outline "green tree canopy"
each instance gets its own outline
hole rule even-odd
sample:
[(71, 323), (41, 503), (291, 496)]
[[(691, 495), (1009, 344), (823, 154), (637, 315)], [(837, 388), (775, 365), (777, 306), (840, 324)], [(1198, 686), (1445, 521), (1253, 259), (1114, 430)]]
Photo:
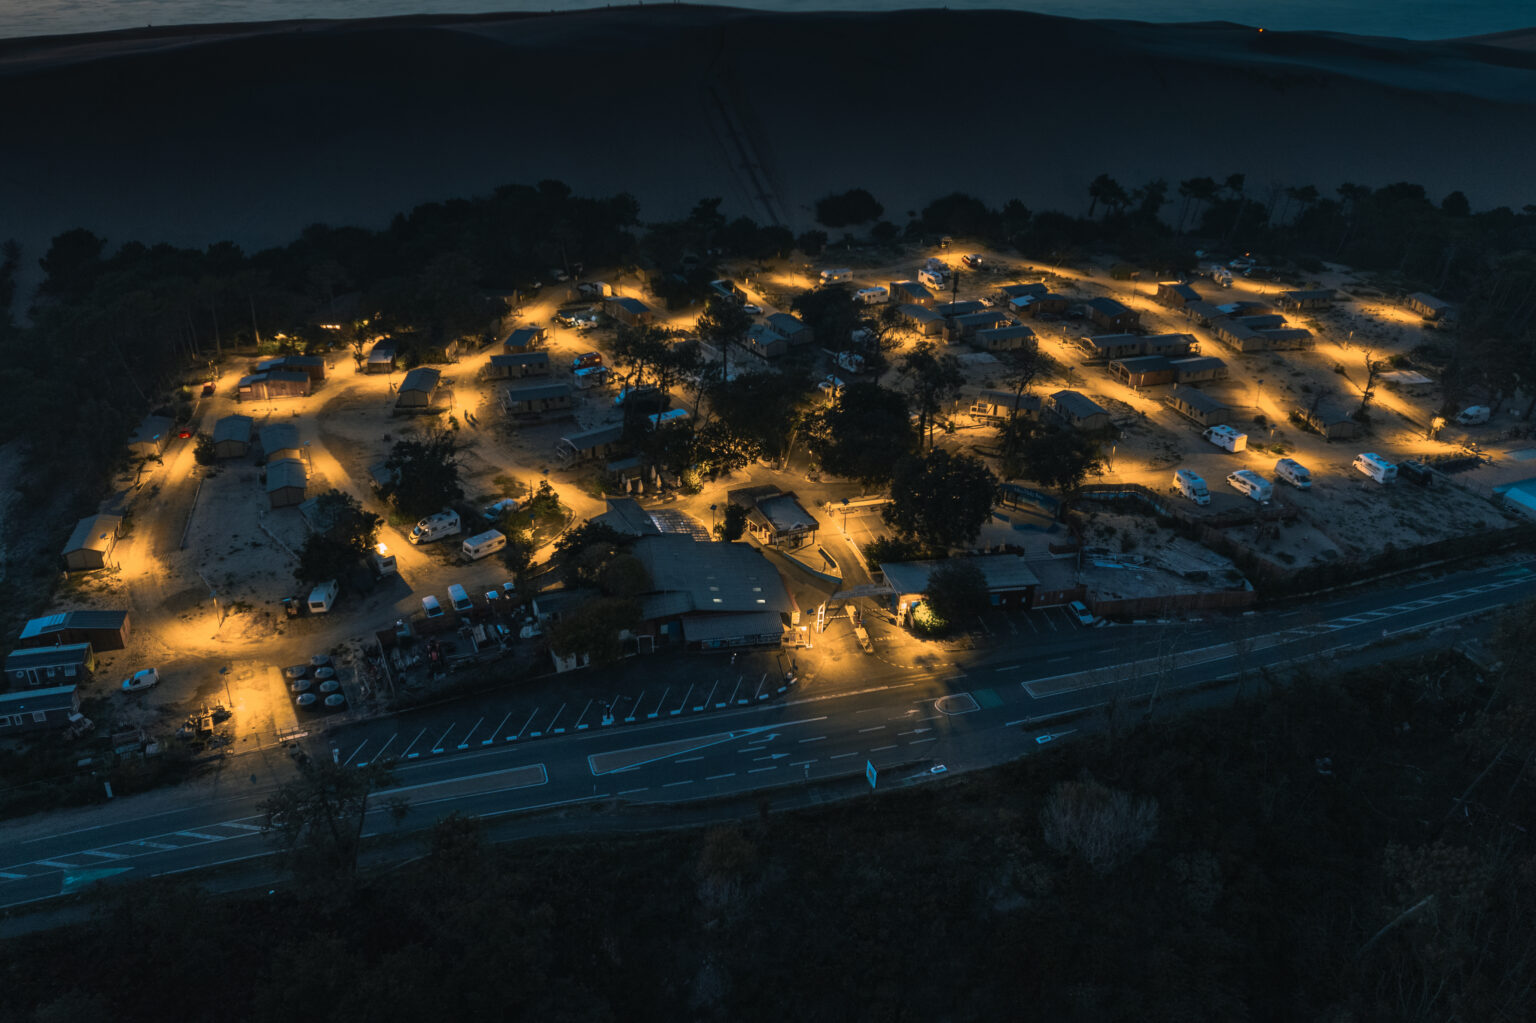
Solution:
[(1101, 449), (1096, 441), (1074, 430), (1044, 426), (1022, 416), (1015, 416), (1000, 427), (1000, 439), (1003, 452), (1003, 470), (1010, 477), (1022, 477), (1065, 492), (1075, 489), (1102, 464)]
[(918, 435), (931, 443), (931, 433), (936, 415), (959, 390), (966, 380), (958, 357), (948, 353), (939, 354), (934, 343), (921, 341), (913, 350), (903, 357), (900, 364), (901, 376), (912, 397), (912, 404), (918, 415)]
[(990, 603), (989, 591), (984, 574), (974, 561), (964, 558), (952, 558), (944, 561), (931, 571), (923, 597), (932, 614), (952, 626), (962, 623), (968, 623), (986, 610)]
[(618, 660), (622, 653), (621, 632), (638, 626), (640, 618), (640, 603), (632, 598), (603, 596), (588, 601), (562, 617), (549, 631), (549, 647), (560, 656), (588, 656), (594, 664), (608, 664)]
[(845, 287), (835, 285), (802, 292), (791, 301), (791, 308), (811, 328), (817, 345), (833, 351), (845, 350), (849, 347), (852, 331), (857, 327), (860, 316), (851, 294)]
[(343, 577), (375, 546), (381, 521), (379, 517), (366, 510), (350, 495), (333, 488), (317, 497), (313, 517), (317, 530), (308, 536), (300, 550), (294, 575), (299, 582), (311, 585)]
[(831, 228), (854, 226), (876, 220), (884, 213), (884, 208), (866, 189), (856, 188), (845, 192), (826, 196), (818, 200), (815, 205), (817, 222)]
[(464, 496), (464, 490), (460, 479), (459, 442), (457, 431), (450, 429), (433, 429), (395, 441), (385, 462), (390, 477), (382, 492), (406, 518), (415, 519), (432, 514)]
[(910, 421), (906, 396), (871, 383), (857, 382), (844, 387), (831, 406), (807, 420), (810, 447), (823, 468), (830, 473), (874, 485), (890, 480), (895, 461), (914, 447), (917, 438)]
[(930, 547), (944, 549), (965, 546), (973, 542), (990, 516), (998, 495), (999, 481), (979, 459), (963, 454), (952, 454), (943, 448), (935, 448), (920, 456), (907, 456), (897, 464), (891, 484), (891, 502), (882, 513), (886, 522), (903, 534), (917, 538)]
[[(337, 765), (328, 757), (312, 758), (300, 753), (295, 758), (297, 777), (284, 783), (269, 797), (257, 805), (265, 830), (277, 843), (297, 879), (314, 884), (330, 886), (340, 882), (350, 882), (355, 876), (364, 823), (372, 793), (392, 780), (388, 769), (374, 763), (363, 769)], [(404, 800), (391, 800), (388, 807), (398, 820), (406, 811)]]

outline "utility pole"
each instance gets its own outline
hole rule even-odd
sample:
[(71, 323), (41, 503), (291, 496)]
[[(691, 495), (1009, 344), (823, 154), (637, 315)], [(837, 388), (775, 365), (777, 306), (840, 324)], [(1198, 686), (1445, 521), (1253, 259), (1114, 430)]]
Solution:
[(259, 329), (257, 325), (256, 314), (253, 296), (248, 293), (248, 299), (250, 307), (255, 342), (259, 349), (260, 344)]

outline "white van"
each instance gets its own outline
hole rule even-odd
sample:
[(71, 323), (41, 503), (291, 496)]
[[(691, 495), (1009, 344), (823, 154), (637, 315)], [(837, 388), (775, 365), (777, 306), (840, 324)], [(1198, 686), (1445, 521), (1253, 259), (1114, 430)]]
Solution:
[(1227, 480), (1230, 485), (1251, 499), (1261, 504), (1267, 504), (1273, 496), (1273, 485), (1251, 470), (1241, 469), (1228, 475)]
[(1456, 416), (1456, 424), (1464, 426), (1488, 424), (1492, 416), (1492, 408), (1487, 406), (1470, 406)]
[(1310, 471), (1304, 466), (1290, 458), (1282, 458), (1276, 462), (1274, 469), (1277, 478), (1285, 481), (1302, 490), (1310, 489), (1312, 482)]
[(462, 542), (461, 551), (464, 558), (471, 561), (477, 560), (506, 547), (507, 540), (504, 534), (496, 530), (491, 530), (469, 537)]
[(449, 509), (427, 517), (419, 521), (408, 536), (411, 544), (420, 544), (459, 534), (461, 527), (459, 517), (456, 511)]
[(453, 584), (447, 589), (450, 601), (455, 611), (463, 613), (472, 610), (473, 605), (464, 587), (459, 584)]
[(1203, 437), (1211, 443), (1224, 450), (1235, 453), (1247, 450), (1247, 435), (1239, 432), (1231, 426), (1225, 425), (1218, 425), (1207, 428), (1203, 433)]
[(422, 605), (424, 614), (426, 618), (431, 619), (441, 617), (445, 614), (437, 598), (433, 595), (427, 595), (422, 598)]
[(1354, 459), (1353, 467), (1370, 477), (1380, 484), (1385, 484), (1392, 481), (1398, 476), (1398, 467), (1375, 453), (1361, 453)]
[(860, 289), (856, 292), (854, 297), (856, 302), (867, 305), (886, 302), (889, 297), (889, 290), (881, 285)]
[(824, 286), (835, 284), (853, 282), (853, 271), (848, 268), (837, 268), (820, 271), (820, 284)]
[(332, 608), (339, 590), (338, 581), (333, 579), (316, 586), (309, 595), (307, 603), (309, 612), (313, 614), (326, 613)]
[(1197, 474), (1189, 470), (1179, 469), (1174, 473), (1173, 486), (1178, 492), (1198, 505), (1202, 506), (1209, 505), (1210, 498), (1205, 481)]
[(933, 290), (942, 292), (949, 287), (951, 280), (950, 271), (946, 268), (928, 268), (920, 269), (917, 275), (919, 283)]

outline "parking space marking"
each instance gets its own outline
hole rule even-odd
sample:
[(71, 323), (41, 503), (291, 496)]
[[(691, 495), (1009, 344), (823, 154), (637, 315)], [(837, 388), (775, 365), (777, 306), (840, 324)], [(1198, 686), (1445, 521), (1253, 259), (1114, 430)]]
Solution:
[(425, 728), (422, 728), (417, 735), (406, 748), (402, 755), (402, 758), (408, 758), (412, 756), (411, 752), (416, 743), (425, 732)]
[(467, 749), (470, 740), (480, 724), (485, 720), (483, 716), (476, 721), (476, 722), (466, 734), (464, 740), (457, 745), (457, 749), (462, 750)]
[(537, 713), (540, 708), (536, 707), (522, 727), (516, 734), (507, 737), (507, 741), (512, 741), (520, 737), (532, 722)]
[(342, 762), (342, 766), (346, 766), (350, 764), (353, 759), (367, 744), (368, 740), (365, 739), (358, 745), (346, 759)]
[[(559, 734), (563, 733), (564, 729), (555, 727), (556, 723), (559, 719), (567, 704), (563, 702), (552, 719), (546, 729), (553, 734)], [(540, 733), (533, 733), (536, 735)]]
[(488, 745), (493, 743), (497, 735), (510, 717), (512, 712), (510, 709), (504, 716), (500, 723), (493, 729), (488, 738), (482, 740), (482, 745)]
[(443, 752), (443, 742), (456, 726), (456, 722), (452, 723), (432, 746), (432, 753), (439, 754)]
[(575, 726), (576, 730), (581, 730), (586, 727), (583, 722), (593, 702), (590, 697), (576, 721)]

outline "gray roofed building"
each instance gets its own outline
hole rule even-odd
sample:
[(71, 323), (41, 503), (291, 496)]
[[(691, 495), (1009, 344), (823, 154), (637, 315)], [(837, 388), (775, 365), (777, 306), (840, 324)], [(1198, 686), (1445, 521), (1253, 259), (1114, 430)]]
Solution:
[(122, 520), (122, 516), (109, 514), (99, 514), (80, 519), (61, 552), (66, 568), (72, 570), (90, 570), (104, 568), (119, 536)]
[(266, 492), (272, 509), (295, 506), (304, 501), (307, 489), (307, 472), (304, 465), (299, 459), (285, 458), (268, 464), (266, 470)]
[(935, 295), (921, 283), (914, 281), (893, 281), (889, 283), (890, 301), (899, 305), (910, 304), (925, 307), (932, 307), (936, 301)]
[[(1011, 554), (994, 554), (965, 558), (964, 562), (980, 569), (985, 579), (989, 594), (998, 603), (1007, 603), (1009, 596), (1023, 606), (1028, 606), (1034, 590), (1040, 581), (1022, 556)], [(949, 561), (934, 560), (928, 561), (881, 563), (879, 567), (887, 583), (893, 589), (897, 613), (904, 613), (924, 595), (932, 572)]]
[(1210, 426), (1230, 423), (1236, 414), (1234, 409), (1223, 400), (1192, 387), (1186, 386), (1176, 386), (1167, 398), (1169, 405), (1188, 418), (1204, 426)]
[(659, 534), (661, 530), (648, 512), (632, 498), (606, 498), (607, 511), (592, 518), (593, 523), (607, 526), (622, 534), (635, 536)]
[(0, 734), (18, 734), (31, 731), (69, 727), (71, 718), (79, 714), (79, 699), (75, 684), (41, 689), (27, 690), (0, 695)]
[(1123, 329), (1136, 325), (1139, 321), (1139, 315), (1114, 298), (1096, 297), (1088, 301), (1086, 305), (1090, 318), (1095, 324), (1107, 328)]
[(396, 354), (396, 346), (393, 340), (385, 339), (375, 343), (370, 350), (365, 365), (366, 373), (388, 373), (393, 371)]
[(220, 459), (242, 457), (248, 454), (255, 423), (251, 417), (236, 414), (223, 417), (216, 422), (212, 435), (215, 456)]
[(694, 635), (709, 638), (688, 639), (688, 626), (678, 621), (678, 631), (685, 641), (712, 647), (777, 642), (782, 632), (782, 616), (793, 607), (779, 574), (761, 553), (746, 544), (701, 542), (678, 533), (639, 537), (632, 550), (645, 567), (651, 582), (650, 591), (642, 597), (643, 614), (666, 634), (672, 634), (668, 620), (680, 617), (693, 624)]
[(785, 492), (772, 485), (734, 489), (727, 493), (727, 501), (747, 511), (746, 529), (756, 541), (764, 545), (796, 549), (814, 542), (818, 524), (814, 516), (801, 505), (793, 492)]
[(543, 343), (547, 336), (547, 328), (537, 327), (523, 327), (512, 330), (502, 343), (503, 351), (508, 354), (517, 354), (526, 353)]
[(481, 376), (486, 379), (523, 378), (533, 376), (547, 376), (551, 371), (551, 360), (548, 351), (530, 351), (511, 354), (491, 355)]
[(792, 348), (812, 342), (813, 334), (811, 328), (797, 317), (787, 313), (776, 312), (768, 315), (765, 319), (769, 327), (784, 338)]
[(964, 300), (935, 305), (932, 311), (948, 319), (986, 311), (987, 307), (979, 301), (971, 300)]
[(168, 417), (151, 415), (144, 418), (129, 439), (128, 443), (131, 453), (141, 457), (154, 457), (162, 454), (172, 435), (174, 422)]
[(566, 435), (556, 443), (555, 450), (558, 457), (567, 465), (577, 462), (607, 457), (621, 444), (624, 432), (622, 424), (612, 424)]
[(903, 304), (898, 307), (898, 312), (911, 328), (923, 336), (936, 336), (942, 334), (946, 321), (933, 310), (918, 304)]
[(1281, 292), (1276, 298), (1276, 306), (1281, 309), (1292, 309), (1297, 310), (1330, 306), (1335, 301), (1336, 295), (1335, 289), (1310, 289), (1308, 290), (1290, 290)]
[(1029, 298), (1036, 299), (1045, 297), (1050, 292), (1047, 284), (1042, 282), (1006, 285), (1001, 288), (1000, 292), (1005, 301), (1023, 298)]
[(51, 686), (82, 681), (88, 678), (95, 669), (94, 651), (89, 643), (73, 643), (55, 646), (24, 648), (13, 651), (5, 659), (3, 672), (11, 688)]
[(1180, 384), (1225, 379), (1228, 375), (1228, 367), (1222, 359), (1212, 356), (1199, 356), (1168, 360), (1174, 372), (1174, 381)]
[(1062, 390), (1049, 395), (1048, 402), (1053, 412), (1066, 423), (1080, 430), (1090, 431), (1107, 428), (1110, 424), (1109, 412), (1088, 397), (1074, 390)]
[(1173, 282), (1160, 282), (1157, 286), (1157, 290), (1154, 299), (1158, 303), (1171, 308), (1180, 309), (1185, 308), (1193, 303), (1201, 301), (1201, 297), (1194, 287), (1187, 283)]
[(418, 367), (409, 371), (399, 387), (395, 404), (395, 411), (409, 410), (414, 411), (425, 410), (431, 406), (441, 380), (441, 374), (439, 370), (429, 367)]
[(124, 649), (130, 629), (129, 613), (125, 611), (87, 610), (70, 610), (28, 620), (18, 637), (18, 647), (33, 647), (80, 643), (89, 643), (96, 651)]
[(575, 403), (574, 390), (571, 381), (531, 381), (511, 384), (501, 389), (498, 400), (504, 413), (518, 417), (538, 416), (546, 413), (570, 410)]
[(1437, 298), (1427, 293), (1420, 292), (1407, 295), (1403, 303), (1411, 310), (1427, 319), (1434, 320), (1439, 319), (1446, 315), (1452, 308), (1451, 304)]
[(262, 447), (264, 462), (268, 464), (285, 459), (300, 459), (303, 452), (298, 428), (291, 423), (278, 422), (269, 424), (261, 428), (258, 435)]
[(1008, 351), (1031, 347), (1037, 343), (1036, 335), (1033, 329), (1026, 324), (1010, 323), (1003, 326), (977, 330), (971, 338), (972, 343), (982, 351)]
[(605, 307), (607, 312), (622, 323), (632, 326), (651, 323), (655, 318), (655, 313), (643, 302), (634, 298), (616, 296), (605, 299)]
[(786, 353), (790, 345), (788, 339), (767, 325), (760, 323), (753, 323), (748, 327), (743, 342), (744, 347), (753, 354), (766, 360), (777, 358)]
[(984, 309), (979, 311), (955, 315), (948, 318), (949, 341), (954, 342), (971, 339), (978, 331), (1012, 325), (1016, 322), (1007, 311), (999, 309)]
[(1012, 392), (995, 390), (983, 390), (969, 409), (971, 416), (991, 422), (1002, 422), (1017, 414), (1026, 418), (1037, 419), (1042, 405), (1041, 399), (1034, 395), (1025, 393), (1016, 395)]
[(1160, 355), (1149, 355), (1133, 357), (1111, 361), (1108, 366), (1110, 375), (1134, 388), (1139, 388), (1171, 383), (1176, 379), (1170, 360)]

